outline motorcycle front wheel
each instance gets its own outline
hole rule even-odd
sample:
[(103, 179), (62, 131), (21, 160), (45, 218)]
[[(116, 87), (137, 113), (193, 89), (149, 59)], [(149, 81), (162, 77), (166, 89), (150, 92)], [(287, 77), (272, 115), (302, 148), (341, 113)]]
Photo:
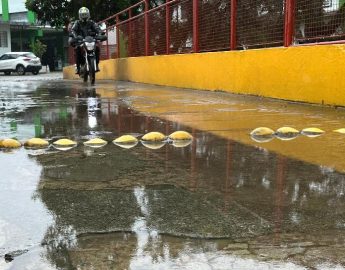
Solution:
[(95, 84), (95, 78), (96, 70), (96, 66), (95, 66), (96, 64), (95, 59), (94, 57), (90, 57), (89, 62), (90, 63), (89, 66), (90, 70), (89, 71), (89, 75), (91, 84)]
[(82, 77), (84, 82), (87, 82), (88, 78), (88, 72), (86, 67), (86, 63), (82, 68)]

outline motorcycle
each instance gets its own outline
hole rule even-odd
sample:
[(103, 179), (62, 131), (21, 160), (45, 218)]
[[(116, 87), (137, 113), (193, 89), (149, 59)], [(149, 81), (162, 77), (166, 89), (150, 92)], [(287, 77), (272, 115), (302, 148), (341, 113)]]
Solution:
[(98, 41), (104, 41), (108, 38), (104, 35), (100, 35), (100, 36), (93, 37), (91, 36), (87, 36), (83, 39), (78, 38), (78, 45), (82, 50), (82, 57), (83, 55), (82, 62), (80, 68), (80, 72), (79, 76), (83, 79), (84, 83), (88, 81), (88, 78), (92, 85), (93, 84), (95, 83), (95, 77), (97, 65), (96, 64), (96, 46)]

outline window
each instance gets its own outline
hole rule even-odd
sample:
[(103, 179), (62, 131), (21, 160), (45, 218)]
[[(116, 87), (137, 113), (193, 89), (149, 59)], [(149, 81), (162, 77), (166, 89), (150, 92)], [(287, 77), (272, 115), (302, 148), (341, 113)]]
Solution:
[(1, 56), (0, 59), (1, 60), (12, 60), (18, 58), (19, 55), (15, 54), (5, 54)]
[(5, 54), (1, 56), (0, 59), (1, 60), (8, 60), (9, 58), (10, 57), (6, 54)]
[(0, 47), (8, 47), (8, 40), (7, 31), (0, 31)]

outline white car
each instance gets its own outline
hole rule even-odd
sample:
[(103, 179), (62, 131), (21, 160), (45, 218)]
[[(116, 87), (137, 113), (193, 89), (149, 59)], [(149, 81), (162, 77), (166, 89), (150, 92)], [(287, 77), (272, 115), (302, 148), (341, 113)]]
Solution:
[(11, 52), (3, 54), (0, 58), (0, 72), (4, 72), (6, 76), (11, 74), (11, 72), (15, 72), (19, 75), (25, 75), (26, 72), (31, 72), (35, 75), (37, 75), (42, 68), (41, 62), (40, 59), (31, 52)]

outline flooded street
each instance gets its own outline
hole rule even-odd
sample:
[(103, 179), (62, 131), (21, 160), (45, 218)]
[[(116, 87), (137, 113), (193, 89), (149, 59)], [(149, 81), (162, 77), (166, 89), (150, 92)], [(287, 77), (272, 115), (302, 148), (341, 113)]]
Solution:
[[(46, 138), (51, 143), (61, 138), (69, 138), (79, 143), (76, 147), (64, 152), (53, 147), (37, 150), (22, 148), (15, 150), (0, 149), (0, 269), (60, 270), (123, 269), (143, 270), (154, 269), (345, 269), (345, 188), (344, 135), (332, 131), (345, 127), (345, 110), (215, 92), (185, 90), (123, 82), (99, 82), (93, 88), (78, 81), (52, 80), (46, 81), (16, 81), (0, 80), (0, 139), (15, 138), (22, 142), (34, 137)], [(193, 135), (193, 141), (184, 145), (166, 142), (150, 147), (140, 142), (128, 150), (111, 143), (118, 136), (130, 134), (139, 137), (154, 130), (168, 135), (177, 130), (184, 130)], [(288, 125), (299, 130), (309, 127), (318, 127), (326, 131), (322, 136), (312, 138), (301, 135), (291, 140), (273, 139), (267, 142), (257, 142), (248, 135), (251, 131), (261, 125), (275, 129)], [(109, 142), (106, 146), (97, 149), (86, 146), (82, 143), (96, 136)]]

